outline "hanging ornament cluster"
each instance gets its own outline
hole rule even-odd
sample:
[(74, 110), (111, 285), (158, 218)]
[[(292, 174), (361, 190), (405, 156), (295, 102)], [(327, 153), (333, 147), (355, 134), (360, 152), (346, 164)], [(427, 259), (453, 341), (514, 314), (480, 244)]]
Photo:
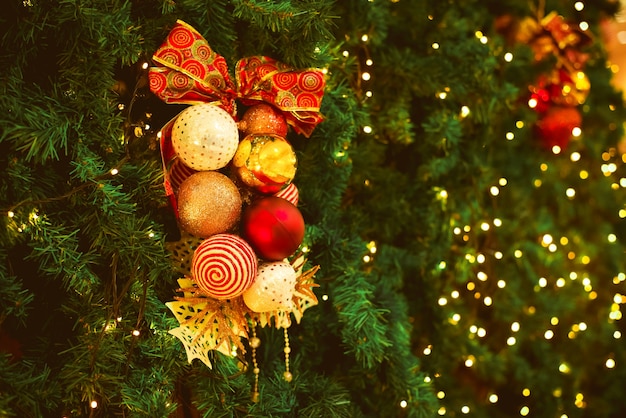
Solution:
[(585, 102), (590, 90), (590, 83), (587, 75), (583, 72), (584, 66), (589, 57), (582, 49), (591, 42), (590, 36), (575, 23), (566, 21), (563, 16), (554, 11), (544, 16), (543, 10), (539, 10), (536, 17), (528, 17), (518, 22), (509, 16), (502, 16), (495, 25), (513, 42), (529, 45), (533, 51), (535, 62), (543, 62), (547, 60), (554, 60), (555, 64), (551, 71), (540, 76), (529, 88), (529, 92), (526, 98), (529, 107), (537, 113), (538, 119), (535, 128), (543, 146), (554, 151), (556, 146), (560, 150), (565, 149), (572, 137), (572, 130), (581, 126), (582, 118), (579, 108)]
[[(164, 171), (164, 186), (178, 220), (182, 238), (171, 246), (172, 259), (183, 276), (179, 281), (181, 295), (166, 304), (178, 320), (179, 326), (169, 332), (183, 342), (190, 363), (197, 358), (211, 368), (210, 351), (218, 351), (230, 356), (245, 351), (242, 341), (253, 335), (256, 347), (255, 325), (288, 329), (294, 319), (299, 323), (306, 309), (317, 304), (314, 277), (318, 267), (303, 270), (306, 260), (297, 253), (305, 234), (304, 219), (298, 208), (298, 190), (293, 182), (297, 167), (296, 153), (286, 138), (290, 126), (298, 133), (308, 137), (323, 119), (319, 111), (325, 85), (323, 72), (313, 69), (298, 71), (269, 57), (255, 56), (238, 60), (235, 70), (237, 84), (232, 82), (225, 59), (210, 48), (207, 42), (193, 27), (179, 20), (152, 58), (156, 64), (149, 73), (151, 91), (166, 103), (189, 105), (161, 129), (161, 149)], [(237, 104), (242, 104), (246, 109), (239, 119)]]

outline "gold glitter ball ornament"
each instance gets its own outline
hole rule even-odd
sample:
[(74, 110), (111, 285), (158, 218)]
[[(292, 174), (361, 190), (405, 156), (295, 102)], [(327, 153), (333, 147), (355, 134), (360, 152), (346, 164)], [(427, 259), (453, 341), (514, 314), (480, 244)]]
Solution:
[(198, 171), (216, 170), (225, 167), (230, 161), (236, 152), (239, 141), (239, 133), (236, 123), (229, 113), (215, 105), (206, 103), (190, 106), (181, 112), (174, 122), (171, 135), (172, 145), (178, 157), (189, 167)]
[(178, 191), (178, 198), (179, 221), (181, 228), (192, 235), (203, 238), (228, 231), (238, 222), (241, 213), (242, 201), (238, 188), (227, 176), (215, 171), (202, 171), (192, 175), (182, 182)]
[(245, 137), (239, 144), (233, 160), (233, 166), (237, 175), (243, 183), (261, 193), (268, 194), (273, 194), (279, 191), (293, 180), (296, 172), (297, 162), (296, 154), (288, 141), (278, 135), (266, 134), (252, 134)]
[(288, 134), (288, 126), (285, 118), (281, 112), (276, 108), (268, 104), (261, 103), (250, 107), (244, 114), (241, 120), (238, 124), (240, 130), (246, 135), (253, 134), (273, 134), (284, 137)]

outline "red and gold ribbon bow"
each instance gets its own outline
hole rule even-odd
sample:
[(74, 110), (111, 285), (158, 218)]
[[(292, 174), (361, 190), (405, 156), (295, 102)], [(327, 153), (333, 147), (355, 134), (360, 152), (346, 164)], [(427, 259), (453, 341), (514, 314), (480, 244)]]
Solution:
[(255, 56), (242, 59), (236, 63), (235, 71), (237, 84), (232, 83), (225, 58), (214, 52), (201, 34), (188, 24), (179, 20), (170, 32), (166, 40), (154, 54), (152, 59), (160, 66), (149, 68), (150, 90), (167, 103), (195, 104), (218, 101), (222, 107), (234, 116), (236, 111), (235, 100), (240, 99), (245, 106), (261, 102), (272, 104), (282, 111), (288, 123), (299, 133), (309, 137), (314, 129), (324, 118), (319, 112), (325, 85), (324, 73), (319, 69), (296, 70), (285, 64), (265, 56)]

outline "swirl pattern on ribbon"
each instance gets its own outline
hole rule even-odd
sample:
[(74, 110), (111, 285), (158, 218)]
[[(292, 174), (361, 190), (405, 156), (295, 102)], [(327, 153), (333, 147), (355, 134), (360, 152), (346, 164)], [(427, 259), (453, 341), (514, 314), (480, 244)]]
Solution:
[(201, 290), (208, 295), (217, 299), (230, 299), (240, 295), (251, 286), (257, 273), (257, 259), (253, 250), (247, 242), (238, 236), (230, 234), (218, 234), (205, 239), (195, 251), (192, 261), (191, 270), (192, 278)]

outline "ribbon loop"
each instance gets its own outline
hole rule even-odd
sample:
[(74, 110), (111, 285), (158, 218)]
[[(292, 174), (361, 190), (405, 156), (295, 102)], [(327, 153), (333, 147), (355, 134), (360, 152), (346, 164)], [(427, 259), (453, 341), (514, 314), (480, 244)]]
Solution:
[(194, 104), (218, 101), (222, 107), (236, 117), (236, 99), (240, 99), (244, 105), (252, 105), (258, 102), (264, 102), (275, 106), (283, 112), (287, 122), (299, 133), (309, 137), (314, 129), (323, 119), (319, 111), (325, 86), (325, 78), (323, 72), (317, 69), (295, 70), (286, 64), (265, 56), (255, 56), (242, 59), (237, 62), (235, 69), (237, 85), (232, 82), (225, 59), (211, 49), (208, 43), (199, 32), (185, 22), (179, 20), (169, 34), (167, 38), (153, 56), (154, 62), (160, 65), (149, 70), (150, 90), (167, 103)]

